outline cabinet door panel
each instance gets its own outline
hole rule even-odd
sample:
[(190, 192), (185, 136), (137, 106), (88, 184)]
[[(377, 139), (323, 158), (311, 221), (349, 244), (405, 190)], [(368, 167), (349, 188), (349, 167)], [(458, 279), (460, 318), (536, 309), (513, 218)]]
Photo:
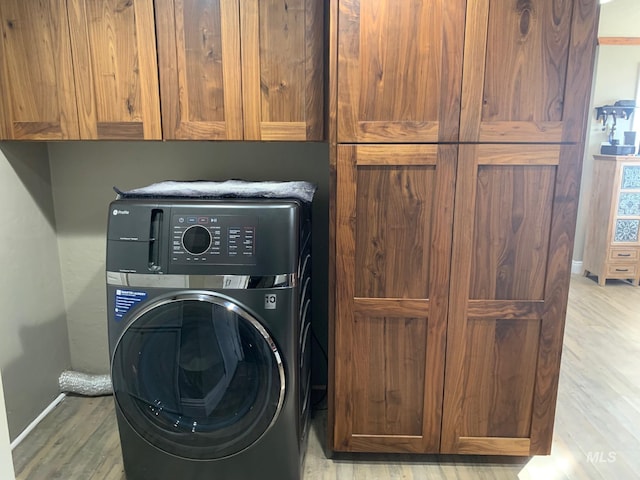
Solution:
[[(471, 272), (470, 299), (516, 300), (542, 300), (544, 296), (544, 284), (549, 234), (552, 210), (552, 194), (555, 166), (531, 166), (526, 169), (520, 166), (502, 165), (480, 165), (478, 170), (475, 225)], [(559, 152), (559, 146), (548, 149)]]
[(597, 1), (591, 0), (532, 0), (525, 2), (494, 0), (479, 0), (467, 3), (467, 16), (463, 78), (463, 106), (461, 114), (460, 140), (466, 142), (543, 142), (580, 141), (585, 110), (584, 99), (589, 97), (596, 22)]
[(244, 138), (248, 140), (321, 140), (323, 129), (323, 37), (322, 33), (323, 3), (315, 0), (264, 1), (247, 0), (241, 2), (242, 62), (242, 71), (244, 126)]
[(0, 138), (23, 140), (58, 140), (79, 138), (75, 97), (73, 67), (65, 2), (56, 1), (30, 2), (18, 0), (0, 1), (1, 33), (0, 46), (2, 55), (0, 77)]
[(528, 438), (530, 433), (535, 375), (540, 329), (540, 320), (515, 321), (506, 319), (469, 318), (464, 368), (467, 373), (466, 379), (465, 406), (461, 420), (462, 435), (466, 437), (503, 437)]
[[(355, 297), (374, 298), (429, 298), (428, 283), (429, 252), (424, 241), (430, 237), (432, 209), (430, 194), (433, 190), (436, 169), (419, 168), (415, 166), (397, 166), (392, 169), (386, 166), (359, 166), (357, 180), (356, 223)], [(416, 191), (405, 194), (399, 189), (402, 184)]]
[(341, 0), (339, 14), (338, 77), (338, 142), (418, 142), (457, 141), (460, 105), (461, 72), (465, 0), (405, 1)]
[(461, 145), (460, 149), (454, 227), (451, 281), (456, 287), (456, 295), (451, 297), (447, 339), (447, 365), (443, 416), (442, 453), (455, 453), (528, 455), (546, 453), (550, 448), (563, 328), (570, 269), (572, 234), (575, 224), (580, 158), (577, 146), (539, 145), (518, 146), (500, 145)]
[(159, 92), (155, 46), (155, 30), (152, 0), (103, 0), (99, 1), (79, 0), (68, 0), (69, 22), (73, 52), (81, 139), (161, 139)]
[(338, 146), (337, 253), (337, 311), (335, 327), (335, 396), (334, 449), (344, 451), (437, 452), (439, 448), (449, 270), (456, 147), (451, 145)]
[(239, 0), (156, 0), (156, 18), (164, 139), (238, 140), (243, 138), (240, 57), (240, 35)]
[(428, 321), (426, 317), (421, 318), (373, 317), (357, 315), (353, 319), (354, 349), (352, 368), (357, 378), (354, 383), (358, 388), (353, 393), (353, 403), (358, 406), (353, 413), (353, 435), (374, 435), (421, 436), (423, 429), (423, 416), (425, 365), (427, 338), (426, 328)]

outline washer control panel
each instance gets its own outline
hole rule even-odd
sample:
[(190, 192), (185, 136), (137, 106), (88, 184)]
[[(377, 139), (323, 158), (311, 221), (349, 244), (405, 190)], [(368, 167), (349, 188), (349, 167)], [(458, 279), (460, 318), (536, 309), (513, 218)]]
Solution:
[(251, 265), (256, 263), (256, 235), (257, 217), (248, 215), (228, 215), (174, 214), (172, 217), (170, 255), (171, 263), (184, 265), (203, 264)]

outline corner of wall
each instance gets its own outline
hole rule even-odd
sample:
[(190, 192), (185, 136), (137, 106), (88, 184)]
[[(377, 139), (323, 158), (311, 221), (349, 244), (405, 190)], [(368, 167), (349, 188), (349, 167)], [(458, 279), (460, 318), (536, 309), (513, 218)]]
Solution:
[(0, 222), (4, 226), (0, 235), (0, 262), (3, 266), (3, 274), (0, 278), (0, 302), (3, 306), (3, 317), (7, 320), (0, 323), (0, 368), (2, 372), (10, 437), (14, 438), (59, 394), (58, 375), (70, 365), (68, 334), (57, 241), (47, 144), (32, 142), (1, 142), (0, 147), (0, 201), (4, 207), (0, 211)]

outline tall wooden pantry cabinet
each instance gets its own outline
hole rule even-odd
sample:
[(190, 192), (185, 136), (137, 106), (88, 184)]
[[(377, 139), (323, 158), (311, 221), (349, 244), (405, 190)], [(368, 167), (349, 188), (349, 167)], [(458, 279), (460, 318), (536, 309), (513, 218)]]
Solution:
[(432, 0), (336, 0), (331, 3), (330, 100), (330, 137), (335, 178), (335, 315), (330, 325), (330, 444), (335, 451), (532, 455), (550, 452), (582, 156), (598, 15), (597, 0)]

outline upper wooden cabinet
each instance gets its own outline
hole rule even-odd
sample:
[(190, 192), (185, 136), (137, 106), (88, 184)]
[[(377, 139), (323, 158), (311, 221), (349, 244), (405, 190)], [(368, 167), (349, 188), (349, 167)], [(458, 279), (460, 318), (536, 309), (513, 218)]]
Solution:
[(164, 138), (172, 139), (321, 140), (323, 133), (323, 67), (322, 2), (311, 0), (267, 1), (249, 0), (156, 0), (156, 10)]
[(460, 142), (581, 142), (584, 103), (588, 102), (592, 72), (591, 58), (595, 43), (593, 34), (594, 16), (594, 2), (590, 0), (529, 0), (525, 1), (485, 0), (467, 1), (460, 138)]
[(239, 0), (212, 0), (208, 1), (188, 0), (176, 2), (172, 0), (156, 0), (157, 33), (164, 137), (168, 139), (239, 140), (243, 139), (242, 104), (242, 82), (241, 77)]
[(339, 5), (338, 84), (338, 141), (342, 143), (355, 142), (447, 142), (458, 140), (465, 6), (466, 0), (410, 0), (399, 2), (395, 0), (341, 0)]
[(39, 2), (26, 2), (22, 0), (9, 0), (0, 2), (1, 31), (0, 46), (1, 50), (0, 81), (0, 135), (1, 139), (52, 140), (79, 138), (73, 68), (66, 8), (64, 3), (55, 0)]
[(80, 139), (161, 139), (161, 131), (153, 7), (151, 0), (67, 0), (75, 76), (75, 83), (80, 133)]
[(323, 140), (324, 58), (323, 1), (312, 0), (154, 0), (140, 0), (8, 0), (0, 2), (1, 31), (0, 46), (0, 139), (45, 140), (87, 139), (281, 140)]
[(324, 2), (319, 0), (241, 0), (241, 32), (244, 140), (319, 140), (323, 138), (324, 86), (324, 32), (323, 28)]
[(1, 3), (2, 29), (2, 70), (0, 74), (2, 121), (0, 132), (5, 139), (42, 140), (87, 139), (126, 139), (161, 138), (152, 0), (105, 0), (100, 2), (87, 0), (49, 1), (25, 1), (11, 0)]
[(588, 99), (591, 63), (583, 61), (594, 48), (594, 40), (590, 34), (593, 21), (593, 1), (531, 0), (526, 1), (484, 0), (436, 0), (429, 2), (410, 0), (400, 2), (389, 0), (340, 0), (338, 24), (338, 143), (357, 142), (578, 142), (583, 119), (575, 115), (581, 111), (579, 103)]

